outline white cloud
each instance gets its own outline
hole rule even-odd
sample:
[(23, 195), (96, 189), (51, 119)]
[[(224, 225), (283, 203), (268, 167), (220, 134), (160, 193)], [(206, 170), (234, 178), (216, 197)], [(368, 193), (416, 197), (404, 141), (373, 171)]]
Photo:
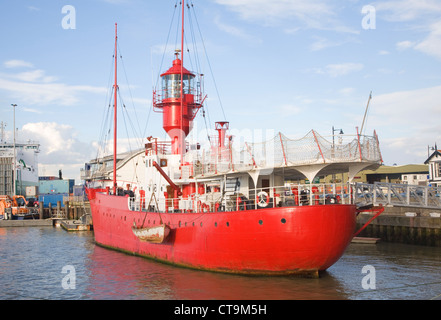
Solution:
[[(16, 101), (32, 105), (41, 105), (56, 104), (64, 106), (68, 106), (73, 105), (79, 101), (81, 95), (85, 93), (106, 94), (107, 89), (103, 87), (96, 87), (84, 85), (70, 85), (57, 82), (57, 77), (53, 76), (48, 76), (44, 70), (38, 69), (31, 70), (17, 73), (0, 73), (0, 89), (9, 92)], [(10, 60), (4, 62), (4, 66), (11, 69), (21, 67), (34, 68), (32, 63), (21, 60)]]
[(262, 40), (255, 36), (247, 33), (242, 29), (231, 25), (225, 24), (224, 22), (220, 21), (220, 17), (216, 16), (214, 20), (215, 25), (221, 30), (229, 34), (247, 41), (259, 44), (262, 43)]
[(403, 41), (396, 43), (396, 45), (397, 49), (401, 51), (401, 50), (405, 50), (410, 48), (414, 46), (415, 44), (413, 42), (409, 41), (405, 40), (407, 41)]
[(433, 56), (439, 59), (441, 59), (441, 21), (437, 21), (439, 22), (433, 23), (430, 27), (430, 32), (428, 36), (414, 47), (415, 49), (425, 53)]
[(43, 70), (37, 69), (39, 70), (35, 70), (23, 72), (13, 75), (9, 75), (9, 77), (22, 81), (29, 82), (39, 82), (48, 83), (57, 80), (57, 78), (52, 76), (47, 76), (45, 75), (45, 71)]
[(318, 74), (326, 74), (332, 77), (336, 77), (346, 75), (350, 73), (360, 71), (364, 68), (363, 64), (359, 63), (344, 63), (340, 64), (330, 64), (328, 65), (324, 68), (318, 68), (313, 71)]
[(395, 22), (406, 22), (405, 28), (409, 29), (413, 34), (417, 33), (425, 35), (420, 40), (412, 41), (404, 41), (397, 43), (397, 49), (402, 50), (411, 48), (432, 56), (441, 60), (441, 23), (439, 20), (441, 13), (441, 6), (439, 0), (403, 0), (397, 1), (383, 1), (375, 4), (377, 11), (385, 20)]
[(319, 51), (329, 47), (332, 47), (339, 46), (341, 43), (334, 42), (322, 37), (316, 37), (316, 39), (314, 43), (310, 46), (310, 49), (313, 51)]
[(28, 123), (24, 125), (20, 134), (23, 140), (39, 141), (40, 145), (40, 153), (38, 157), (39, 165), (39, 175), (57, 175), (59, 169), (63, 169), (63, 176), (66, 178), (72, 178), (79, 179), (80, 168), (83, 168), (85, 162), (89, 161), (92, 157), (94, 150), (91, 145), (82, 142), (77, 139), (75, 130), (71, 125), (55, 123), (56, 122), (38, 122), (34, 123)]
[[(318, 0), (273, 0), (269, 1), (263, 0), (214, 0), (219, 4), (224, 5), (233, 11), (238, 13), (242, 19), (259, 22), (268, 25), (280, 25), (284, 27), (287, 33), (291, 33), (298, 28), (299, 23), (303, 28), (326, 30), (331, 30), (341, 32), (357, 33), (359, 32), (345, 26), (336, 18), (336, 8), (330, 5), (328, 1)], [(294, 23), (288, 24), (287, 20)]]
[(439, 0), (394, 0), (392, 1), (383, 1), (375, 3), (374, 6), (379, 14), (385, 11), (384, 18), (389, 21), (402, 22), (414, 21), (414, 20), (427, 17), (428, 15), (432, 16), (441, 13), (441, 8)]
[(14, 98), (21, 102), (31, 105), (37, 105), (58, 104), (64, 106), (68, 106), (73, 105), (79, 101), (81, 93), (89, 93), (104, 94), (108, 91), (104, 88), (80, 85), (68, 85), (61, 83), (34, 83), (14, 81), (0, 78), (0, 90), (4, 90), (10, 92)]
[[(439, 120), (441, 117), (441, 86), (405, 91), (394, 92), (373, 97), (371, 102), (368, 122), (368, 126), (376, 129), (380, 139), (381, 148), (386, 158), (391, 159), (395, 162), (400, 158), (402, 162), (399, 164), (418, 163), (422, 163), (426, 160), (427, 154), (427, 145), (437, 141), (441, 141), (441, 135), (439, 129)], [(386, 136), (391, 138), (381, 139)], [(397, 158), (397, 154), (403, 155)]]
[(13, 68), (24, 67), (33, 68), (33, 67), (32, 63), (21, 60), (9, 60), (3, 63), (6, 68)]
[(332, 10), (327, 4), (322, 1), (313, 0), (305, 1), (294, 0), (290, 1), (282, 0), (274, 0), (270, 1), (262, 0), (216, 0), (217, 3), (228, 6), (232, 10), (237, 12), (245, 19), (261, 19), (270, 20), (295, 16), (299, 18), (306, 19), (303, 15), (314, 16), (321, 16), (327, 14), (332, 14)]

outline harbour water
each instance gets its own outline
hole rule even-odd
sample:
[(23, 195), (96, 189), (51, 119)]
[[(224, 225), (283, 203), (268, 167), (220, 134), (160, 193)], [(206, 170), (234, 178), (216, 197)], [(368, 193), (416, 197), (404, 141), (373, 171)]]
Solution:
[(230, 275), (179, 268), (100, 247), (94, 243), (93, 232), (69, 233), (60, 228), (46, 227), (0, 228), (0, 300), (141, 300), (318, 300), (397, 300), (441, 300), (441, 248), (386, 243), (370, 244), (351, 244), (341, 259), (318, 279), (309, 279), (293, 277), (263, 277)]

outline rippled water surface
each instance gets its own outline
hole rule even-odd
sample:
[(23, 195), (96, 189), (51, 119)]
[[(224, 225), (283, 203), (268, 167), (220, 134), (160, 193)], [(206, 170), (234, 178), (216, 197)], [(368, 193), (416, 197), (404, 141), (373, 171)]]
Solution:
[[(0, 299), (49, 299), (53, 300), (66, 299), (106, 299), (193, 300), (197, 299), (212, 300), (248, 299), (257, 300), (321, 299), (387, 300), (392, 299), (417, 300), (441, 300), (441, 248), (426, 247), (384, 243), (379, 243), (375, 245), (351, 244), (342, 258), (319, 279), (308, 279), (292, 277), (261, 277), (230, 275), (179, 268), (107, 249), (94, 245), (93, 232), (69, 233), (60, 228), (42, 227), (32, 228), (0, 228)], [(71, 288), (63, 289), (63, 281), (74, 275), (75, 282), (69, 282)], [(62, 272), (65, 266), (72, 266), (74, 271)], [(363, 267), (370, 265), (369, 270), (362, 274)]]

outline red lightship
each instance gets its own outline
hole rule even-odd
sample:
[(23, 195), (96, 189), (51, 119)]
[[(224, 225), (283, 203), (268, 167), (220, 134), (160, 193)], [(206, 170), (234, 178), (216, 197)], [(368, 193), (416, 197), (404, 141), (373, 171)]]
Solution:
[[(268, 141), (257, 143), (245, 143), (237, 148), (233, 146), (234, 139), (229, 133), (229, 121), (216, 122), (217, 135), (211, 137), (209, 150), (201, 150), (200, 145), (191, 145), (186, 140), (198, 111), (204, 107), (205, 96), (199, 81), (200, 75), (186, 69), (183, 62), (184, 44), (184, 1), (182, 1), (182, 19), (181, 50), (177, 50), (172, 67), (161, 75), (161, 88), (153, 93), (153, 109), (163, 114), (163, 127), (171, 139), (163, 142), (151, 137), (147, 139), (143, 156), (145, 164), (145, 180), (143, 185), (130, 184), (131, 192), (125, 195), (118, 191), (124, 184), (114, 172), (110, 187), (86, 188), (91, 207), (95, 240), (100, 245), (125, 252), (151, 258), (175, 265), (205, 270), (243, 274), (280, 275), (299, 274), (317, 276), (332, 265), (341, 257), (354, 235), (358, 209), (354, 203), (350, 183), (334, 184), (315, 183), (318, 176), (348, 172), (349, 183), (360, 170), (377, 167), (382, 161), (377, 136), (362, 136), (358, 134), (344, 137), (348, 142), (331, 143), (312, 129), (303, 139), (291, 140), (280, 133)], [(116, 128), (114, 142), (114, 159), (116, 158)], [(302, 185), (297, 182), (308, 179), (308, 183)], [(119, 169), (114, 161), (114, 171)]]

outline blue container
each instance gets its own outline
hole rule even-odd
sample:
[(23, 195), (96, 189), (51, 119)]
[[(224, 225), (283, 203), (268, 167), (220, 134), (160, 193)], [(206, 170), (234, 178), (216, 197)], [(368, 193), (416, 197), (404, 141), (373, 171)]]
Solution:
[(68, 179), (66, 180), (40, 180), (39, 183), (39, 190), (40, 194), (49, 194), (70, 193), (68, 194), (73, 193), (73, 188), (75, 180), (73, 179)]
[(44, 208), (48, 208), (49, 207), (49, 203), (51, 203), (52, 207), (53, 208), (57, 206), (57, 202), (60, 201), (61, 203), (61, 207), (64, 207), (64, 202), (63, 204), (64, 197), (66, 197), (70, 194), (66, 193), (60, 193), (58, 194), (39, 194), (39, 198), (38, 196), (39, 202), (44, 202)]

